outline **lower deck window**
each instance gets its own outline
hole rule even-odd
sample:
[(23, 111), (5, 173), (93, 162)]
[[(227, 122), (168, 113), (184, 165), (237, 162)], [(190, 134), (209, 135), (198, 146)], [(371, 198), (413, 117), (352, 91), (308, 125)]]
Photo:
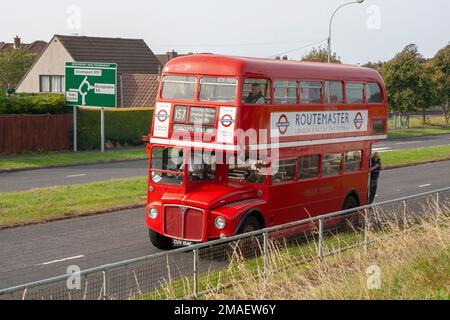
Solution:
[(361, 168), (362, 152), (360, 151), (355, 151), (353, 152), (349, 152), (345, 154), (345, 164), (344, 169), (345, 167), (345, 172), (355, 172), (360, 170)]
[(323, 156), (322, 169), (322, 176), (326, 177), (339, 175), (341, 171), (342, 159), (342, 154), (328, 154), (330, 155), (325, 155)]
[(184, 154), (181, 149), (169, 148), (155, 147), (152, 151), (152, 182), (156, 184), (176, 185), (179, 186), (183, 185), (184, 171), (183, 160)]
[(320, 157), (319, 155), (316, 155), (312, 156), (308, 156), (300, 158), (299, 179), (302, 180), (315, 178), (319, 177), (319, 167)]
[(296, 170), (297, 162), (296, 160), (283, 160), (279, 162), (278, 170), (275, 170), (275, 174), (273, 175), (273, 179), (272, 179), (274, 184), (292, 181), (295, 179), (295, 174)]

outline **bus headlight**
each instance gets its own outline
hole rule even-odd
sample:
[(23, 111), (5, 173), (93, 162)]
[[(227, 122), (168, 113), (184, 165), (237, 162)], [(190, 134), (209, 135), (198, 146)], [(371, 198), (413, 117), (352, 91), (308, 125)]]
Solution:
[(226, 220), (222, 217), (217, 217), (215, 220), (215, 225), (217, 229), (221, 230), (225, 229), (226, 225)]
[(149, 218), (153, 220), (157, 219), (159, 213), (157, 209), (155, 207), (151, 207), (148, 212), (148, 214)]

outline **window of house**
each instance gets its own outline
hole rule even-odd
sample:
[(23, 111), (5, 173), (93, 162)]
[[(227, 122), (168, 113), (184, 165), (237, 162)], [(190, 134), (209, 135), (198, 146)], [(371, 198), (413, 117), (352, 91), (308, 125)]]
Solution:
[(51, 77), (49, 76), (40, 76), (40, 92), (50, 92), (51, 90)]
[(382, 103), (382, 95), (380, 87), (377, 83), (367, 83), (366, 85), (367, 97), (368, 103)]
[(346, 94), (347, 102), (348, 104), (363, 103), (364, 101), (364, 84), (360, 83), (349, 83), (347, 84), (346, 85)]
[(352, 151), (354, 152), (349, 152), (345, 154), (345, 163), (344, 168), (345, 172), (353, 172), (361, 170), (362, 152), (360, 151)]
[(237, 79), (229, 78), (206, 78), (201, 78), (200, 101), (223, 102), (233, 102), (236, 100), (237, 92), (237, 87), (238, 83)]
[(329, 154), (323, 156), (322, 167), (322, 176), (324, 177), (335, 176), (339, 175), (341, 171), (342, 159), (342, 154)]
[(40, 76), (40, 92), (55, 93), (60, 93), (64, 92), (65, 85), (64, 80), (64, 76), (54, 75), (42, 75), (44, 76)]
[(243, 103), (250, 104), (266, 104), (270, 102), (271, 95), (270, 88), (270, 81), (266, 79), (246, 79), (243, 84), (242, 97)]
[(312, 155), (314, 156), (308, 156), (300, 158), (299, 179), (302, 180), (315, 178), (319, 177), (319, 168), (320, 156), (316, 155)]
[(323, 90), (322, 87), (322, 83), (319, 81), (302, 81), (300, 87), (301, 103), (304, 104), (320, 104), (321, 102), (322, 94)]
[(274, 84), (274, 102), (277, 104), (296, 104), (297, 102), (297, 82), (295, 81), (275, 81)]
[(342, 104), (344, 100), (343, 97), (343, 86), (342, 82), (338, 81), (328, 81), (326, 82), (325, 83), (325, 99), (326, 103), (331, 104)]
[(295, 179), (295, 174), (296, 170), (297, 162), (296, 160), (281, 160), (283, 161), (279, 161), (278, 170), (273, 176), (272, 178), (273, 184), (281, 183), (285, 182), (292, 181)]

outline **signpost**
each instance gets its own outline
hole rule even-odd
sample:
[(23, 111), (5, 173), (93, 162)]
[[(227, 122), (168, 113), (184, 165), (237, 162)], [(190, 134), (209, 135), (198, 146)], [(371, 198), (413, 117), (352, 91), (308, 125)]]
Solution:
[(77, 107), (88, 107), (101, 108), (101, 147), (103, 153), (105, 146), (104, 108), (117, 108), (117, 64), (99, 63), (73, 62), (67, 62), (65, 73), (65, 91), (66, 105), (74, 107), (74, 151), (77, 152), (77, 114)]

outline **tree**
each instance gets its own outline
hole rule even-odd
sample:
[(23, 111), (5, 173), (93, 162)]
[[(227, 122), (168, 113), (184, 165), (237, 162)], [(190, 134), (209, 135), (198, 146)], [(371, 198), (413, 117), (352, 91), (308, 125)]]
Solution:
[(450, 120), (450, 104), (449, 106), (450, 98), (450, 44), (444, 48), (440, 50), (430, 62), (430, 66), (432, 74), (432, 79), (435, 91), (435, 100), (436, 104), (440, 105), (442, 109), (445, 124), (448, 125)]
[(0, 90), (5, 90), (9, 86), (16, 87), (20, 81), (31, 66), (37, 58), (36, 54), (29, 53), (27, 50), (21, 49), (15, 50), (8, 50), (0, 53)]
[[(315, 48), (315, 46), (311, 51), (304, 56), (303, 56), (301, 60), (303, 61), (316, 62), (328, 62), (328, 53), (326, 49), (322, 47)], [(333, 54), (332, 52), (331, 62), (334, 63), (342, 63), (340, 59), (335, 52)]]
[(370, 68), (375, 70), (380, 71), (381, 69), (385, 63), (386, 62), (379, 61), (377, 62), (368, 62), (367, 64), (363, 65), (363, 67)]
[(381, 71), (384, 78), (389, 95), (389, 103), (394, 110), (407, 115), (407, 127), (409, 124), (409, 113), (421, 108), (425, 114), (426, 109), (432, 104), (432, 94), (431, 75), (426, 66), (426, 61), (419, 52), (416, 45), (412, 44), (405, 47), (403, 51), (397, 54), (394, 58), (382, 66)]

